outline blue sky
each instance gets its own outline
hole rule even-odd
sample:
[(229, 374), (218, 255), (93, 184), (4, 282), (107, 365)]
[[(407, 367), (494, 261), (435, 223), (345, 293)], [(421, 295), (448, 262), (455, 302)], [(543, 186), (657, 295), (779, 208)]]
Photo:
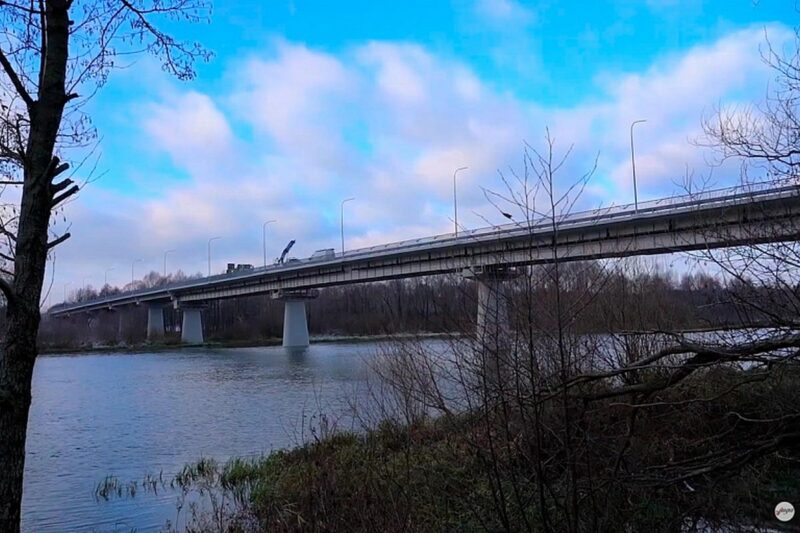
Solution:
[[(65, 211), (74, 237), (58, 249), (55, 269), (50, 270), (55, 301), (61, 299), (63, 283), (100, 285), (108, 267), (110, 281), (120, 285), (130, 281), (130, 263), (137, 258), (137, 274), (162, 268), (163, 250), (174, 249), (168, 268), (206, 272), (206, 240), (214, 235), (214, 271), (221, 270), (226, 262), (261, 263), (261, 223), (270, 218), (269, 255), (275, 257), (288, 239), (297, 239), (297, 256), (338, 245), (340, 199), (356, 197), (346, 208), (348, 248), (451, 231), (453, 169), (469, 165), (459, 176), (459, 222), (469, 228), (503, 219), (486, 201), (481, 189), (503, 190), (498, 170), (520, 169), (524, 141), (540, 149), (546, 127), (555, 135), (557, 152), (575, 146), (558, 184), (565, 187), (597, 161), (597, 170), (578, 207), (626, 203), (632, 199), (628, 129), (632, 120), (648, 119), (637, 128), (637, 172), (643, 199), (674, 194), (686, 167), (722, 186), (738, 180), (736, 163), (710, 168), (714, 154), (696, 145), (702, 141), (701, 120), (718, 105), (740, 107), (762, 100), (772, 75), (759, 57), (767, 36), (776, 47), (792, 42), (797, 14), (789, 0), (612, 0), (589, 2), (491, 0), (334, 2), (285, 0), (216, 2), (210, 24), (168, 26), (180, 37), (200, 41), (216, 55), (210, 63), (197, 65), (197, 79), (181, 83), (164, 74), (154, 59), (142, 57), (116, 73), (87, 107), (101, 136), (96, 178)], [(75, 177), (85, 178), (86, 166)]]

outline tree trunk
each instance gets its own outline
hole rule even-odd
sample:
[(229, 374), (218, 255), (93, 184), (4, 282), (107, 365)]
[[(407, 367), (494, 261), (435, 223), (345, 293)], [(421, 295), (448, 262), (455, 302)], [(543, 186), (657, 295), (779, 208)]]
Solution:
[(18, 531), (20, 518), (26, 432), (29, 409), (31, 402), (31, 382), (36, 353), (36, 333), (38, 329), (39, 315), (38, 304), (34, 312), (9, 309), (4, 349), (0, 362), (0, 440), (0, 519), (0, 531)]
[(34, 365), (37, 354), (37, 338), (40, 320), (39, 306), (48, 250), (48, 231), (53, 195), (51, 187), (58, 160), (53, 157), (56, 139), (67, 100), (65, 93), (66, 68), (68, 55), (69, 21), (68, 16), (69, 2), (65, 0), (51, 0), (46, 3), (45, 25), (46, 43), (36, 102), (28, 107), (30, 125), (24, 161), (24, 183), (19, 215), (12, 295), (7, 308), (7, 319), (3, 349), (0, 355), (0, 531), (19, 531), (28, 414), (31, 402), (31, 384)]

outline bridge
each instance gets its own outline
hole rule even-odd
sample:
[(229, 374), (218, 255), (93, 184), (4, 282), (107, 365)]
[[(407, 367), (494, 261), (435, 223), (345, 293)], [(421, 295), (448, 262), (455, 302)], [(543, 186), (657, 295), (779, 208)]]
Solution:
[(307, 346), (309, 342), (305, 302), (315, 296), (319, 288), (340, 285), (451, 273), (460, 273), (478, 283), (478, 316), (479, 328), (491, 316), (500, 316), (502, 285), (519, 267), (555, 262), (635, 256), (721, 248), (761, 243), (797, 240), (800, 226), (800, 181), (795, 179), (747, 185), (655, 200), (633, 205), (615, 206), (561, 215), (537, 217), (502, 225), (357, 249), (324, 257), (310, 258), (139, 290), (73, 304), (60, 304), (51, 308), (49, 314), (56, 317), (118, 309), (123, 306), (146, 305), (148, 310), (147, 339), (153, 340), (164, 334), (163, 308), (169, 304), (182, 312), (182, 342), (203, 343), (202, 310), (204, 301), (268, 293), (284, 302), (283, 346)]

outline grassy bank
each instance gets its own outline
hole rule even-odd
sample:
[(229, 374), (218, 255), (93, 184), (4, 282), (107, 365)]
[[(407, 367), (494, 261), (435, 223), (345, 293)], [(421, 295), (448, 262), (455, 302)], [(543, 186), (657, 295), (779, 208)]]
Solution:
[[(731, 532), (748, 528), (780, 528), (772, 513), (776, 503), (800, 499), (800, 440), (796, 437), (797, 416), (785, 414), (796, 401), (800, 373), (792, 372), (765, 379), (750, 379), (746, 372), (718, 369), (692, 377), (680, 386), (652, 398), (647, 409), (635, 409), (620, 400), (597, 402), (586, 417), (577, 415), (566, 423), (563, 409), (543, 402), (523, 412), (501, 401), (466, 412), (419, 419), (407, 424), (389, 420), (363, 433), (334, 433), (293, 450), (277, 452), (256, 460), (234, 460), (222, 466), (208, 460), (187, 466), (173, 483), (186, 494), (216, 494), (209, 513), (194, 517), (194, 530), (267, 531), (699, 531), (706, 525)], [(775, 420), (769, 427), (750, 422), (756, 420)]]

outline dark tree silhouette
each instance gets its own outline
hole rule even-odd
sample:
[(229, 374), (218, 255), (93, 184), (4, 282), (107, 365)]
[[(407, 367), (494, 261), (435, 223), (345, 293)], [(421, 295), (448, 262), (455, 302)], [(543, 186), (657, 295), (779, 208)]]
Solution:
[(17, 531), (19, 527), (26, 431), (31, 395), (31, 377), (37, 353), (37, 334), (40, 322), (40, 304), (46, 261), (51, 250), (69, 237), (68, 231), (56, 235), (51, 224), (53, 214), (78, 193), (81, 187), (70, 178), (62, 177), (70, 165), (63, 161), (76, 148), (91, 147), (97, 136), (81, 107), (102, 86), (120, 54), (150, 53), (160, 59), (165, 70), (184, 80), (193, 77), (193, 61), (210, 57), (198, 44), (180, 42), (157, 27), (164, 19), (198, 21), (208, 18), (208, 6), (204, 0), (24, 0), (12, 2), (0, 1), (0, 131), (0, 192), (5, 198), (0, 210), (0, 254), (2, 273), (0, 288), (7, 302), (3, 344), (0, 359), (0, 531)]

